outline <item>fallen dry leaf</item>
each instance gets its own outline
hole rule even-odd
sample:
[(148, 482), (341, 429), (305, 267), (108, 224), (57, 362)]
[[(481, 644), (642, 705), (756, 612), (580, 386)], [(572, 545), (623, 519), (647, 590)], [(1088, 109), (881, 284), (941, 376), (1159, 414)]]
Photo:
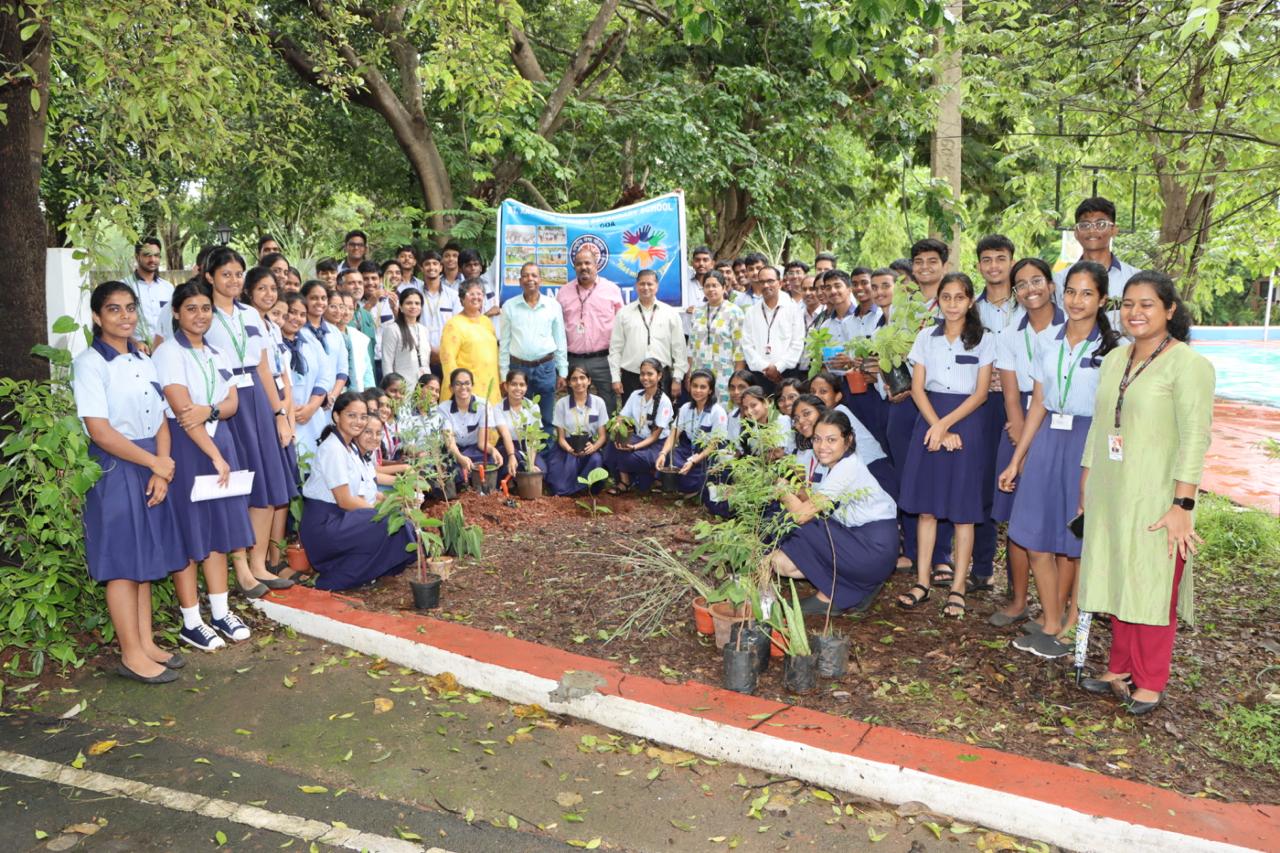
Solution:
[(459, 692), (460, 686), (456, 677), (452, 673), (444, 672), (437, 675), (427, 677), (426, 681), (428, 685), (439, 694)]
[(1000, 851), (1014, 851), (1019, 849), (1018, 842), (1012, 837), (998, 832), (986, 832), (976, 842), (977, 849), (986, 853), (996, 853)]
[(694, 754), (680, 750), (668, 750), (650, 746), (645, 750), (645, 754), (651, 758), (656, 758), (666, 765), (677, 765), (687, 761), (695, 760), (696, 756)]
[(96, 823), (77, 823), (64, 828), (62, 832), (69, 833), (74, 833), (87, 836), (90, 836), (98, 832), (101, 827)]
[(395, 703), (391, 699), (383, 697), (376, 697), (373, 702), (375, 715), (387, 712), (393, 709)]
[(514, 716), (521, 719), (544, 719), (548, 716), (547, 711), (537, 704), (529, 704), (527, 705), (514, 705), (511, 709)]
[(99, 741), (94, 743), (88, 748), (87, 753), (90, 756), (98, 756), (106, 753), (118, 745), (118, 741), (113, 739)]
[(583, 802), (583, 798), (580, 794), (573, 792), (560, 792), (554, 797), (557, 804), (564, 808), (568, 809)]

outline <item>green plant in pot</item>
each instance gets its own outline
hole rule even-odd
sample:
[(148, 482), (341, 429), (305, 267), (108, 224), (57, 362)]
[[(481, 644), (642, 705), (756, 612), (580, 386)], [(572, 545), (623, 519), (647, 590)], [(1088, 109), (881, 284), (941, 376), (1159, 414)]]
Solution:
[(799, 597), (793, 580), (788, 579), (790, 598), (779, 594), (772, 610), (772, 623), (781, 637), (784, 653), (784, 686), (793, 693), (804, 694), (813, 692), (817, 685), (817, 655), (813, 652)]
[(461, 503), (452, 503), (441, 518), (441, 533), (444, 553), (461, 558), (469, 556), (478, 559), (482, 558), (483, 532), (479, 526), (466, 523)]
[(379, 501), (374, 520), (385, 520), (390, 534), (394, 534), (406, 525), (411, 525), (417, 534), (405, 549), (416, 554), (415, 567), (417, 580), (410, 582), (416, 609), (429, 609), (439, 606), (440, 585), (452, 575), (453, 559), (442, 557), (444, 546), (443, 540), (436, 530), (442, 526), (441, 520), (428, 516), (422, 508), (422, 487), (428, 483), (420, 471), (411, 466), (396, 477), (389, 491), (383, 494)]
[(911, 390), (911, 372), (905, 362), (920, 329), (931, 313), (918, 292), (913, 288), (902, 288), (896, 289), (890, 312), (890, 321), (874, 333), (870, 339), (871, 350), (878, 356), (880, 372), (891, 395), (896, 395)]
[(823, 326), (816, 326), (807, 333), (804, 344), (804, 351), (809, 361), (809, 379), (815, 378), (824, 368), (824, 364), (838, 352), (841, 346), (829, 329)]
[(621, 404), (607, 422), (605, 428), (608, 441), (612, 443), (626, 443), (635, 432), (637, 427), (633, 418), (621, 414)]
[[(523, 468), (516, 473), (517, 492), (520, 498), (526, 500), (532, 500), (542, 496), (544, 472), (538, 469), (536, 462), (537, 455), (545, 448), (550, 436), (544, 429), (540, 416), (523, 420), (518, 426), (516, 432), (516, 439), (524, 455)], [(536, 395), (532, 402), (536, 408), (540, 398)]]
[(444, 425), (424, 387), (418, 386), (403, 399), (397, 409), (396, 420), (401, 446), (401, 461), (417, 469), (419, 476), (426, 479), (424, 493), (450, 501), (456, 497), (456, 486), (446, 447)]

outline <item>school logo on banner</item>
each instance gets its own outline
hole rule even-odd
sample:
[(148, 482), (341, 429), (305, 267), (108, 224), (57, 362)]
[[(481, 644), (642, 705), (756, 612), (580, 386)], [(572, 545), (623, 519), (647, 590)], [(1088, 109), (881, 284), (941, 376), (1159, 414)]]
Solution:
[(674, 306), (683, 306), (688, 278), (684, 196), (678, 191), (612, 211), (583, 214), (562, 214), (535, 208), (513, 200), (504, 200), (499, 207), (496, 261), (498, 279), (502, 284), (503, 301), (519, 293), (520, 267), (532, 262), (539, 265), (544, 291), (552, 292), (577, 280), (572, 261), (582, 248), (591, 247), (598, 253), (597, 274), (619, 286), (628, 300), (634, 297), (634, 280), (641, 270), (653, 270), (659, 279), (658, 298)]

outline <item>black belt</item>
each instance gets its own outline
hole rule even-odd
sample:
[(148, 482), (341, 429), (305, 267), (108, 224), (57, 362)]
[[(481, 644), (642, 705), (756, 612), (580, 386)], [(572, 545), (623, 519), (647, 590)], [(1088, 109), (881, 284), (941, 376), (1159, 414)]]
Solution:
[(596, 351), (584, 353), (569, 353), (570, 356), (576, 358), (585, 359), (601, 357), (607, 357), (609, 353), (608, 349), (605, 349)]
[(553, 360), (556, 354), (554, 351), (538, 359), (530, 360), (523, 359), (513, 356), (510, 357), (510, 361), (521, 366), (538, 366)]

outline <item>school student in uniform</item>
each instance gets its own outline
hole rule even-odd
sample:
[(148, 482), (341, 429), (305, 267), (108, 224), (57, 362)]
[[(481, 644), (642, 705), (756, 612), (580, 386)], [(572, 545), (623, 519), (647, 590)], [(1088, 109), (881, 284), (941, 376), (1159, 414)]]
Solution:
[(655, 358), (645, 358), (639, 366), (640, 389), (632, 392), (621, 410), (621, 415), (631, 419), (635, 426), (633, 433), (625, 440), (611, 442), (606, 446), (604, 455), (605, 465), (617, 483), (609, 493), (622, 495), (634, 485), (647, 492), (652, 486), (657, 457), (669, 432), (674, 416), (674, 407), (662, 388), (663, 364)]
[(760, 386), (750, 386), (740, 394), (739, 403), (741, 417), (735, 451), (740, 456), (767, 452), (772, 461), (794, 452), (794, 435), (790, 418), (777, 412), (770, 398)]
[(183, 658), (156, 645), (153, 632), (151, 584), (183, 569), (187, 560), (172, 501), (166, 499), (175, 470), (164, 400), (154, 365), (131, 340), (138, 326), (139, 309), (136, 295), (127, 285), (113, 280), (97, 286), (90, 297), (94, 341), (73, 363), (72, 386), (77, 412), (90, 439), (89, 451), (103, 472), (86, 496), (83, 517), (86, 559), (90, 577), (106, 587), (106, 602), (120, 648), (119, 676), (155, 685), (176, 680)]
[(740, 404), (741, 393), (753, 385), (755, 376), (750, 370), (741, 369), (734, 372), (730, 377), (728, 387), (729, 404), (726, 408), (726, 436), (732, 443), (738, 439), (741, 417)]
[(677, 490), (685, 494), (700, 493), (705, 485), (707, 474), (707, 460), (715, 451), (719, 443), (727, 438), (728, 414), (714, 399), (715, 377), (710, 371), (698, 369), (689, 374), (687, 387), (692, 400), (681, 406), (677, 414), (675, 426), (669, 433), (655, 463), (655, 470), (662, 470), (670, 459), (671, 466), (678, 469)]
[(299, 533), (309, 561), (316, 570), (316, 588), (326, 590), (346, 590), (369, 583), (379, 578), (400, 573), (413, 559), (406, 550), (415, 538), (415, 531), (408, 524), (392, 535), (385, 521), (375, 520), (376, 484), (369, 486), (366, 467), (354, 442), (367, 426), (367, 407), (358, 393), (349, 391), (342, 394), (334, 401), (332, 422), (322, 436), (315, 463), (303, 488), (304, 503)]
[(889, 461), (885, 451), (866, 426), (843, 403), (841, 390), (842, 380), (829, 371), (823, 371), (810, 380), (810, 393), (818, 397), (829, 410), (843, 412), (849, 421), (855, 438), (855, 451), (885, 491), (895, 499), (899, 489), (899, 475)]
[(556, 429), (556, 440), (546, 452), (547, 473), (544, 482), (552, 494), (561, 496), (576, 494), (584, 488), (577, 480), (605, 463), (602, 450), (606, 442), (605, 426), (609, 416), (603, 400), (590, 392), (591, 379), (585, 367), (577, 365), (570, 368), (568, 376), (569, 393), (558, 401), (553, 416), (553, 424)]
[(963, 273), (946, 273), (936, 294), (944, 321), (919, 333), (909, 356), (914, 366), (912, 395), (919, 411), (901, 480), (900, 503), (905, 510), (918, 514), (918, 539), (920, 553), (931, 553), (939, 519), (950, 520), (954, 526), (954, 571), (928, 571), (927, 567), (917, 568), (917, 584), (898, 599), (899, 606), (913, 610), (929, 598), (929, 584), (951, 587), (942, 615), (960, 619), (966, 611), (965, 583), (973, 547), (974, 525), (984, 522), (986, 514), (983, 498), (987, 432), (981, 410), (988, 394), (995, 347), (993, 337), (986, 333), (973, 307), (974, 289), (971, 280)]
[[(283, 417), (289, 431), (288, 441), (280, 449), (285, 471), (289, 500), (298, 495), (301, 481), (297, 460), (295, 417), (295, 406), (287, 362), (287, 349), (284, 345), (278, 320), (285, 306), (277, 297), (278, 279), (271, 270), (259, 265), (246, 272), (244, 296), (249, 306), (258, 312), (264, 339), (263, 345), (271, 378), (285, 411)], [(270, 527), (267, 567), (269, 572), (278, 576), (285, 567), (285, 556), (276, 545), (285, 539), (288, 516), (287, 504), (273, 509)]]
[(1063, 298), (1068, 320), (1063, 326), (1050, 326), (1036, 335), (1031, 370), (1034, 388), (1017, 449), (1001, 474), (999, 483), (1002, 493), (1013, 493), (1020, 472), (1009, 525), (1009, 541), (1027, 549), (1042, 607), (1042, 621), (1030, 624), (1031, 632), (1013, 641), (1014, 647), (1050, 659), (1072, 653), (1073, 645), (1058, 639), (1072, 624), (1062, 616), (1068, 598), (1072, 598), (1082, 543), (1066, 527), (1079, 505), (1081, 460), (1092, 419), (1102, 358), (1117, 346), (1118, 336), (1111, 328), (1106, 313), (1108, 278), (1107, 269), (1092, 261), (1080, 261), (1071, 268), (1066, 279)]
[(267, 349), (271, 342), (263, 330), (261, 314), (239, 301), (243, 293), (245, 266), (242, 258), (230, 248), (220, 247), (207, 258), (203, 278), (212, 290), (214, 317), (206, 336), (211, 346), (231, 362), (232, 381), (237, 387), (238, 404), (235, 416), (227, 422), (243, 468), (256, 472), (249, 497), (250, 517), (256, 539), (248, 555), (248, 577), (244, 577), (243, 568), (237, 564), (237, 579), (242, 588), (259, 596), (268, 590), (292, 587), (292, 581), (281, 579), (268, 569), (267, 560), (275, 509), (283, 510), (298, 491), (286, 466), (283, 450), (294, 438), (286, 406), (270, 372)]
[(300, 333), (315, 342), (323, 352), (322, 365), (322, 378), (325, 383), (326, 397), (324, 408), (324, 424), (328, 423), (329, 410), (334, 400), (346, 389), (349, 379), (346, 349), (333, 327), (324, 319), (329, 307), (329, 291), (323, 283), (313, 280), (304, 284), (300, 291), (306, 305), (307, 320)]
[(806, 614), (867, 608), (893, 570), (898, 549), (897, 508), (855, 453), (853, 430), (844, 412), (828, 411), (819, 418), (812, 435), (812, 459), (805, 468), (809, 487), (808, 493), (783, 495), (782, 506), (790, 512), (799, 526), (784, 537), (769, 558), (774, 572), (784, 577), (808, 579), (819, 591), (800, 605)]
[[(207, 285), (192, 280), (176, 288), (172, 302), (174, 334), (157, 348), (153, 359), (166, 401), (175, 471), (169, 497), (173, 504), (188, 563), (174, 578), (183, 624), (179, 639), (201, 650), (211, 651), (226, 645), (218, 633), (235, 642), (249, 638), (250, 630), (228, 607), (228, 553), (253, 547), (255, 534), (250, 521), (249, 496), (222, 497), (193, 502), (190, 497), (196, 476), (217, 475), (219, 486), (227, 486), (231, 472), (244, 469), (228, 420), (238, 412), (239, 396), (232, 370), (234, 362), (208, 344), (206, 334), (214, 320), (214, 307)], [(197, 561), (201, 564), (211, 613), (209, 625), (201, 618), (195, 573)]]
[(794, 377), (790, 377), (785, 379), (780, 383), (776, 398), (777, 408), (780, 414), (790, 417), (792, 405), (799, 396), (807, 391), (807, 386), (804, 380)]
[[(525, 469), (528, 451), (520, 437), (520, 431), (535, 423), (541, 427), (541, 409), (539, 404), (526, 398), (529, 386), (526, 369), (516, 367), (508, 370), (503, 387), (505, 394), (499, 413), (510, 438), (512, 450), (506, 457), (507, 470), (512, 474)], [(545, 472), (546, 459), (543, 451), (539, 451), (534, 460), (534, 470)]]
[[(1017, 319), (996, 334), (996, 369), (1001, 377), (1002, 428), (997, 435), (996, 474), (998, 480), (1007, 468), (1022, 434), (1033, 388), (1032, 368), (1036, 336), (1047, 329), (1059, 330), (1066, 321), (1066, 316), (1052, 300), (1053, 290), (1052, 275), (1048, 264), (1037, 258), (1025, 258), (1014, 264), (1011, 273), (1015, 295), (1021, 307)], [(1007, 536), (1006, 559), (1012, 596), (1008, 604), (991, 615), (987, 621), (995, 627), (1005, 627), (1028, 619), (1027, 606), (1030, 565), (1026, 549), (1012, 538)], [(995, 521), (1009, 521), (1016, 496), (1016, 488), (1007, 491), (998, 481), (992, 504), (991, 518)]]
[(801, 464), (807, 464), (812, 458), (812, 439), (817, 422), (828, 409), (822, 399), (813, 394), (802, 394), (797, 398), (792, 407), (793, 444), (797, 460)]
[(318, 342), (312, 337), (300, 334), (307, 320), (306, 303), (300, 294), (288, 294), (283, 298), (287, 310), (280, 326), (281, 341), (285, 349), (284, 362), (289, 378), (293, 407), (293, 417), (296, 424), (295, 443), (299, 469), (299, 481), (317, 447), (319, 436), (325, 423), (324, 406), (327, 396), (324, 374), (324, 353)]
[(457, 368), (452, 371), (449, 382), (453, 398), (442, 402), (437, 407), (448, 424), (446, 447), (459, 466), (459, 484), (465, 485), (474, 466), (492, 464), (500, 469), (504, 459), (494, 439), (501, 427), (499, 418), (488, 412), (488, 403), (474, 395), (474, 377), (467, 368)]
[[(388, 371), (379, 382), (379, 388), (386, 396), (385, 402), (380, 403), (380, 410), (386, 409), (389, 413), (384, 419), (383, 440), (379, 450), (385, 460), (399, 459), (400, 454), (399, 421), (407, 390), (406, 382), (400, 374)], [(433, 407), (439, 402), (440, 379), (436, 377)], [(419, 378), (419, 387), (428, 388), (429, 384), (425, 378)]]

